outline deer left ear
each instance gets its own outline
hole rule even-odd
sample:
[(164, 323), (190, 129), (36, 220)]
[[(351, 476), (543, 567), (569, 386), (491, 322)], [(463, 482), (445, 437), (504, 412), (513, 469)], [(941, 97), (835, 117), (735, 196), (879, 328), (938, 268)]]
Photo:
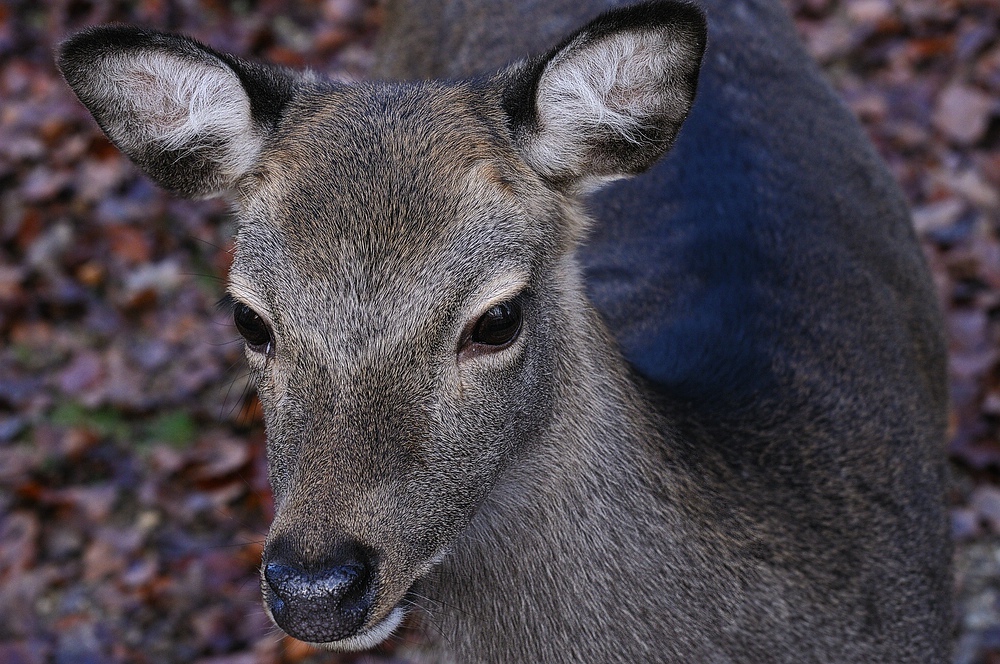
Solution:
[(501, 73), (502, 98), (516, 146), (527, 164), (556, 186), (577, 193), (594, 188), (608, 181), (638, 173), (650, 167), (672, 144), (693, 103), (706, 37), (706, 23), (702, 11), (687, 2), (648, 2), (608, 12), (581, 29), (543, 57), (518, 63)]
[(212, 197), (231, 189), (256, 164), (265, 136), (274, 128), (294, 91), (295, 75), (279, 68), (245, 62), (184, 37), (124, 26), (103, 26), (79, 33), (62, 44), (57, 62), (65, 78), (111, 140), (163, 187), (192, 198)]

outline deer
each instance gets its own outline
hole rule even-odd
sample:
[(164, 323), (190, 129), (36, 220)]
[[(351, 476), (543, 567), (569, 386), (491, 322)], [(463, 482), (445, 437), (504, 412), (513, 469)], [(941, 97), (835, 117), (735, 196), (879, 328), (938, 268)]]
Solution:
[(238, 223), (227, 291), (263, 412), (275, 513), (261, 557), (263, 606), (278, 627), (298, 639), (335, 651), (362, 650), (397, 637), (405, 618), (422, 636), (408, 646), (415, 661), (486, 663), (537, 662), (800, 663), (945, 662), (951, 646), (950, 549), (944, 499), (947, 402), (942, 324), (933, 286), (901, 192), (865, 134), (806, 53), (778, 0), (654, 0), (631, 5), (595, 0), (389, 0), (372, 81), (347, 83), (222, 53), (186, 37), (121, 25), (92, 27), (63, 42), (57, 60), (65, 79), (110, 139), (159, 185), (189, 198), (229, 197)]

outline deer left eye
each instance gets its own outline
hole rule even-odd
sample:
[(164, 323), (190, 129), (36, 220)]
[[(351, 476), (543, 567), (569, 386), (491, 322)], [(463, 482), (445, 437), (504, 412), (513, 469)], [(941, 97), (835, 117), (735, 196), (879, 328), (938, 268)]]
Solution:
[(258, 314), (245, 304), (237, 303), (234, 309), (234, 322), (239, 332), (244, 338), (249, 348), (258, 352), (269, 353), (272, 345), (272, 336), (269, 327)]
[(497, 304), (492, 307), (480, 317), (472, 331), (469, 342), (492, 347), (502, 347), (508, 345), (516, 339), (521, 329), (522, 315), (521, 303), (516, 299)]

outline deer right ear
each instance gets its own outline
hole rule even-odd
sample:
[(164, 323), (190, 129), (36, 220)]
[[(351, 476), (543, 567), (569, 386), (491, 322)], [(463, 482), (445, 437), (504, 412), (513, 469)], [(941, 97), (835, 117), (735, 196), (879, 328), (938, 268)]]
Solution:
[(107, 26), (89, 29), (70, 38), (61, 46), (57, 62), (64, 77), (113, 143), (163, 187), (193, 199), (210, 197), (228, 190), (257, 163), (265, 135), (276, 123), (293, 92), (294, 75), (282, 69), (249, 63), (214, 51), (192, 39), (125, 26)]
[(593, 188), (601, 183), (645, 171), (671, 146), (692, 105), (706, 39), (706, 24), (703, 12), (688, 2), (658, 1), (617, 9), (600, 16), (544, 56), (515, 65), (500, 74), (503, 102), (515, 144), (526, 162), (555, 186), (574, 192)]

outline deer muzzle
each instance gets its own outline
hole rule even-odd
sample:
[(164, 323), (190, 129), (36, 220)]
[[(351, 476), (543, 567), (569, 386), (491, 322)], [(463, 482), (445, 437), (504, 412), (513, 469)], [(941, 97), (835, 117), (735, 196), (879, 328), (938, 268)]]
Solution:
[(262, 584), (266, 605), (276, 624), (293, 637), (310, 643), (325, 644), (356, 636), (368, 618), (375, 595), (375, 574), (376, 562), (361, 544), (350, 542), (341, 544), (317, 561), (307, 563), (282, 538), (273, 542), (265, 549)]

